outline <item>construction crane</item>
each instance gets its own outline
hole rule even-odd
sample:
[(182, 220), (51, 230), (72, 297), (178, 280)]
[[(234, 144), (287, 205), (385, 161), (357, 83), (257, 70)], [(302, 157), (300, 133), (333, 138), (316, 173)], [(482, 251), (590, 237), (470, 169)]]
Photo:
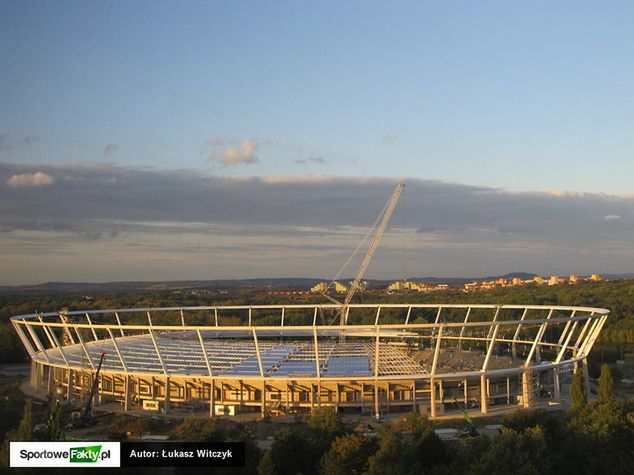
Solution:
[(74, 421), (70, 424), (69, 428), (74, 429), (90, 426), (92, 422), (92, 407), (93, 401), (99, 382), (99, 376), (103, 361), (107, 354), (102, 351), (100, 358), (88, 396), (86, 403), (80, 414), (74, 413)]
[(472, 418), (467, 414), (466, 407), (464, 407), (457, 401), (455, 397), (452, 398), (454, 402), (460, 411), (463, 415), (464, 419), (467, 424), (467, 428), (462, 432), (461, 437), (474, 437), (478, 435), (478, 431), (477, 430), (474, 422)]
[[(359, 288), (362, 279), (368, 266), (372, 259), (390, 219), (399, 200), (405, 185), (401, 180), (397, 185), (383, 210), (372, 229), (376, 226), (376, 232), (368, 248), (353, 282), (352, 282), (343, 302), (338, 301), (325, 293), (324, 296), (333, 302), (340, 305), (338, 318), (340, 325), (347, 325), (347, 320), (348, 308), (355, 294)], [(369, 235), (369, 232), (357, 248), (357, 251), (361, 245)], [(352, 257), (343, 266), (348, 264)]]

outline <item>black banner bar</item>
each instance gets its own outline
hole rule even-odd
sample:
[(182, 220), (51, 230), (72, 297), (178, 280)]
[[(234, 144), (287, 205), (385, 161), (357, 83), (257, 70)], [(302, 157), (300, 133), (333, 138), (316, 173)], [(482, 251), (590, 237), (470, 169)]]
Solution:
[(245, 463), (245, 444), (241, 442), (210, 442), (198, 443), (176, 442), (121, 442), (121, 467), (242, 467)]

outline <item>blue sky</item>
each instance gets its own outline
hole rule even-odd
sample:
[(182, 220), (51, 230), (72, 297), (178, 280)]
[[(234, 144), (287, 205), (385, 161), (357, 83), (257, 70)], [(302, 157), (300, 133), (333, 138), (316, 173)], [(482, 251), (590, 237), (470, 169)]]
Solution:
[[(1, 97), (0, 130), (16, 140), (32, 132), (42, 138), (36, 145), (3, 151), (3, 161), (53, 163), (104, 160), (166, 168), (199, 168), (215, 174), (240, 175), (320, 174), (418, 177), (523, 190), (560, 188), (587, 191), (628, 192), (634, 165), (632, 141), (634, 122), (634, 9), (632, 2), (66, 2), (3, 1), (0, 19)], [(208, 161), (213, 137), (239, 144), (250, 139), (257, 140), (256, 164), (227, 167)], [(103, 154), (106, 144), (118, 144), (117, 153)], [(326, 162), (294, 163), (318, 157)]]
[[(101, 178), (121, 180), (121, 169), (150, 173), (141, 182), (156, 183), (153, 173), (198, 174), (213, 177), (275, 177), (268, 184), (296, 176), (296, 186), (315, 190), (316, 176), (349, 177), (356, 186), (367, 177), (405, 177), (418, 183), (433, 180), (505, 194), (543, 192), (542, 197), (565, 197), (577, 217), (588, 211), (604, 227), (609, 220), (615, 235), (592, 234), (608, 248), (629, 223), (634, 163), (634, 2), (514, 1), (371, 2), (161, 1), (0, 1), (0, 161), (7, 173), (0, 192), (6, 236), (23, 243), (24, 233), (68, 232), (71, 237), (122, 239), (130, 234), (103, 231), (104, 224), (58, 220), (59, 229), (20, 208), (20, 190), (45, 195), (76, 177), (115, 166)], [(534, 257), (491, 265), (474, 260), (466, 270), (422, 259), (419, 275), (545, 270), (551, 260), (529, 269)], [(602, 271), (628, 271), (633, 263), (631, 252), (623, 250)], [(607, 261), (598, 257), (569, 270), (588, 273)], [(92, 240), (76, 264), (104, 251)], [(601, 194), (619, 197), (618, 211), (603, 208)], [(444, 230), (471, 232), (457, 221), (439, 226)], [(76, 279), (111, 279), (113, 275), (86, 272)], [(178, 246), (183, 239), (170, 232), (163, 245)], [(109, 219), (133, 219), (129, 213), (102, 212)], [(309, 275), (302, 265), (288, 265), (294, 275)], [(269, 263), (253, 271), (257, 274), (276, 274)], [(221, 275), (249, 276), (227, 265)], [(535, 245), (550, 242), (537, 232), (529, 241)], [(319, 273), (338, 268), (338, 254)], [(410, 228), (423, 229), (428, 216), (424, 215)], [(585, 252), (580, 241), (568, 257)], [(595, 193), (591, 210), (584, 193)], [(184, 260), (179, 276), (192, 270)], [(7, 274), (23, 265), (17, 258)], [(547, 272), (565, 267), (563, 260)], [(344, 239), (341, 249), (355, 246)], [(161, 216), (174, 222), (177, 215)], [(580, 231), (592, 225), (578, 223)]]

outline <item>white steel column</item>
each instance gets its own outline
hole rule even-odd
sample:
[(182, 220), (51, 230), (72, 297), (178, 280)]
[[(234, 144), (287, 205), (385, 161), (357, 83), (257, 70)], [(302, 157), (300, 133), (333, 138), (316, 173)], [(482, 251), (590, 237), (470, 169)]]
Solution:
[(321, 388), (320, 381), (321, 377), (320, 370), (319, 354), (318, 345), (318, 339), (317, 334), (316, 327), (313, 327), (314, 346), (315, 362), (316, 367), (317, 387), (317, 401), (318, 407), (321, 407)]
[(444, 326), (440, 325), (438, 328), (438, 333), (436, 337), (435, 347), (430, 376), (430, 388), (431, 392), (430, 395), (431, 403), (430, 414), (431, 418), (435, 418), (437, 414), (436, 402), (435, 379), (436, 372), (439, 355), (440, 350)]
[(522, 322), (524, 321), (526, 317), (528, 312), (528, 308), (525, 308), (520, 319), (520, 323), (518, 325), (516, 329), (516, 331), (513, 337), (512, 346), (512, 357), (514, 360), (517, 359), (517, 352), (516, 343), (518, 339), (522, 326)]
[(380, 417), (379, 396), (378, 380), (379, 370), (379, 359), (380, 355), (379, 346), (379, 329), (377, 326), (376, 330), (375, 349), (375, 357), (374, 380), (374, 395), (375, 417), (378, 421)]
[[(115, 338), (110, 328), (106, 328), (111, 338), (114, 347), (119, 358), (123, 368), (126, 373), (128, 372), (127, 367)], [(94, 370), (94, 365), (93, 368)]]
[(460, 331), (458, 345), (458, 349), (462, 349), (462, 340), (464, 333), (465, 329), (465, 325), (468, 321), (470, 315), (471, 309), (471, 307), (468, 307), (463, 323), (463, 326), (462, 326)]

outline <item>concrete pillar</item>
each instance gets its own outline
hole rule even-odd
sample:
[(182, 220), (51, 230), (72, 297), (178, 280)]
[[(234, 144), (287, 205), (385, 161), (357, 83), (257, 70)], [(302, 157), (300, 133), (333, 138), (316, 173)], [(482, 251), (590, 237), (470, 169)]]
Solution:
[(30, 379), (29, 384), (33, 389), (37, 389), (37, 364), (35, 360), (31, 360), (31, 364)]
[(481, 400), (481, 411), (484, 415), (488, 413), (488, 393), (487, 389), (488, 383), (485, 373), (482, 373), (480, 378)]
[(168, 414), (170, 409), (170, 401), (171, 393), (170, 389), (171, 385), (170, 382), (170, 378), (169, 376), (165, 378), (165, 388), (164, 409), (164, 414)]
[(553, 377), (554, 395), (554, 399), (558, 401), (562, 400), (561, 399), (561, 386), (559, 374), (557, 371), (557, 368), (553, 368)]
[(375, 381), (374, 388), (374, 402), (375, 416), (376, 420), (380, 420), (380, 413), (379, 392), (379, 388), (378, 383), (379, 382)]
[(131, 396), (130, 383), (130, 377), (129, 375), (125, 375), (124, 386), (124, 411), (128, 411), (129, 409)]
[(589, 374), (588, 367), (587, 358), (582, 359), (582, 369), (584, 381), (584, 385), (586, 394), (586, 397), (589, 402), (590, 399), (590, 393), (589, 389), (590, 387)]
[(412, 396), (413, 412), (418, 412), (418, 410), (416, 402), (416, 383), (414, 380), (412, 383)]
[(54, 369), (52, 366), (48, 366), (47, 388), (47, 395), (52, 395), (53, 390), (52, 385), (53, 387), (54, 375)]
[(387, 383), (386, 386), (386, 408), (388, 415), (390, 412), (390, 391), (391, 387), (390, 383)]
[(73, 370), (69, 369), (64, 371), (68, 373), (68, 379), (66, 399), (70, 401), (72, 393)]
[(261, 388), (261, 413), (262, 417), (265, 417), (266, 411), (266, 384), (263, 378)]
[(360, 393), (361, 399), (361, 411), (363, 415), (365, 411), (365, 407), (364, 388), (364, 383), (361, 383), (361, 389)]
[(209, 416), (214, 418), (215, 414), (215, 381), (212, 377), (210, 387), (210, 403)]
[(532, 373), (530, 369), (526, 369), (522, 374), (522, 406), (525, 408), (529, 408), (533, 405), (532, 401), (533, 397), (533, 382)]
[(430, 412), (430, 416), (432, 419), (436, 417), (437, 413), (436, 408), (436, 396), (435, 381), (432, 379), (430, 379), (430, 405), (431, 403)]

